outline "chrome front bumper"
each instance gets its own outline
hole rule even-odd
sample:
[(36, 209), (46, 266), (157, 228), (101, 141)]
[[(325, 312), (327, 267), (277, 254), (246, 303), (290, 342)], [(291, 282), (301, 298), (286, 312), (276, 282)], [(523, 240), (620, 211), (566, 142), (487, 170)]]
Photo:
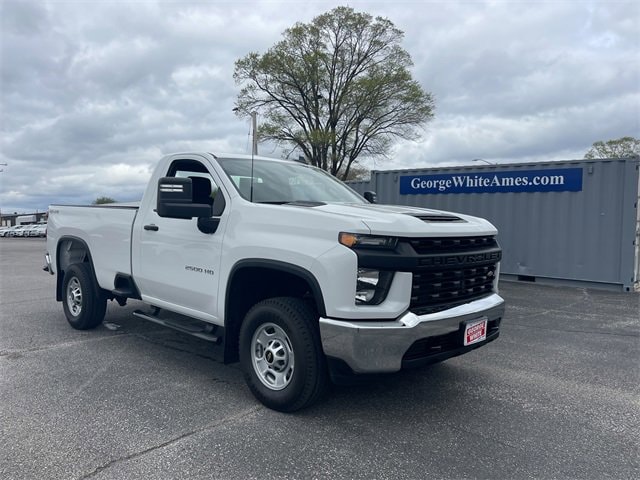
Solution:
[(389, 321), (357, 321), (320, 318), (320, 330), (323, 349), (327, 356), (342, 360), (356, 373), (372, 373), (393, 372), (401, 369), (404, 354), (414, 342), (420, 339), (447, 334), (459, 330), (461, 323), (467, 321), (485, 317), (490, 321), (502, 318), (504, 311), (504, 301), (497, 293), (489, 296), (448, 310), (420, 316), (408, 312), (397, 319)]

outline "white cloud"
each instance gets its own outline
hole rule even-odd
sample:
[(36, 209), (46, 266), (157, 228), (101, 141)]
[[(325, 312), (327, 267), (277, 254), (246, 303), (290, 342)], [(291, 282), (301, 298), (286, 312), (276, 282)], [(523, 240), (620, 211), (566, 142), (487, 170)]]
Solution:
[[(252, 51), (263, 52), (280, 39), (284, 29), (340, 5), (332, 1), (285, 2), (281, 1), (195, 2), (138, 1), (78, 2), (7, 0), (2, 3), (0, 50), (0, 109), (1, 113), (0, 162), (9, 164), (0, 175), (0, 207), (4, 211), (27, 211), (46, 208), (49, 203), (87, 203), (104, 194), (123, 201), (139, 198), (155, 162), (166, 152), (190, 150), (248, 152), (249, 122), (231, 112), (238, 91), (232, 79), (234, 61)], [(430, 2), (402, 1), (350, 1), (354, 9), (387, 17), (406, 33), (404, 45), (415, 61), (414, 75), (436, 98), (436, 116), (419, 142), (399, 142), (389, 160), (376, 160), (375, 168), (406, 168), (469, 161), (474, 158), (502, 161), (550, 160), (581, 156), (594, 141), (639, 134), (640, 82), (637, 23), (640, 18), (638, 2), (569, 1), (565, 2), (498, 2), (490, 1)], [(260, 145), (261, 153), (280, 155), (271, 145)]]

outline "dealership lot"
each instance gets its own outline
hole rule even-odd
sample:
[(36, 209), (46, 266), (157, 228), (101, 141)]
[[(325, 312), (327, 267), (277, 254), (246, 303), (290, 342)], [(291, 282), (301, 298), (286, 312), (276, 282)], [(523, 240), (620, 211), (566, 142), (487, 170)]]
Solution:
[(55, 279), (42, 271), (45, 241), (35, 238), (0, 238), (0, 478), (122, 479), (127, 478), (364, 478), (637, 478), (640, 473), (640, 295), (503, 282), (501, 293), (509, 303), (500, 338), (488, 346), (438, 365), (371, 379), (360, 385), (335, 387), (326, 401), (292, 416), (271, 411), (258, 404), (245, 386), (237, 365), (226, 366), (213, 360), (208, 343), (135, 319), (130, 313), (141, 305), (132, 301), (125, 309), (110, 304), (105, 323), (94, 331), (81, 332), (70, 329), (54, 296)]

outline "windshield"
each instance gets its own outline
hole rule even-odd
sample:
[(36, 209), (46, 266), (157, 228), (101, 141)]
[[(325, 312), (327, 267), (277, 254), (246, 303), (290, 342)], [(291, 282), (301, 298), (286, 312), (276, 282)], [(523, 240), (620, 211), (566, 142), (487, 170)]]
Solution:
[[(253, 173), (253, 201), (257, 203), (274, 203), (281, 204), (295, 202), (351, 203), (367, 203), (363, 198), (327, 172), (304, 164), (289, 163), (264, 160), (254, 160)], [(218, 159), (220, 164), (243, 198), (250, 201), (251, 191), (251, 159)]]

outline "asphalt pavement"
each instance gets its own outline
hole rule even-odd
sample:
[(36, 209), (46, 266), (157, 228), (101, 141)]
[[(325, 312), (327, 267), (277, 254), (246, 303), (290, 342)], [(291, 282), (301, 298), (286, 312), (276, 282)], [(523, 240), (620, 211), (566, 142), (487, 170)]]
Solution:
[(372, 379), (361, 385), (335, 387), (324, 402), (292, 415), (267, 410), (252, 397), (237, 365), (224, 365), (212, 359), (209, 343), (143, 321), (130, 315), (141, 304), (133, 302), (123, 308), (110, 302), (105, 323), (93, 331), (73, 331), (54, 297), (55, 278), (42, 271), (45, 243), (42, 239), (0, 238), (0, 479), (411, 479), (640, 478), (640, 294), (503, 282), (501, 292), (508, 304), (500, 338), (487, 346), (437, 365)]

